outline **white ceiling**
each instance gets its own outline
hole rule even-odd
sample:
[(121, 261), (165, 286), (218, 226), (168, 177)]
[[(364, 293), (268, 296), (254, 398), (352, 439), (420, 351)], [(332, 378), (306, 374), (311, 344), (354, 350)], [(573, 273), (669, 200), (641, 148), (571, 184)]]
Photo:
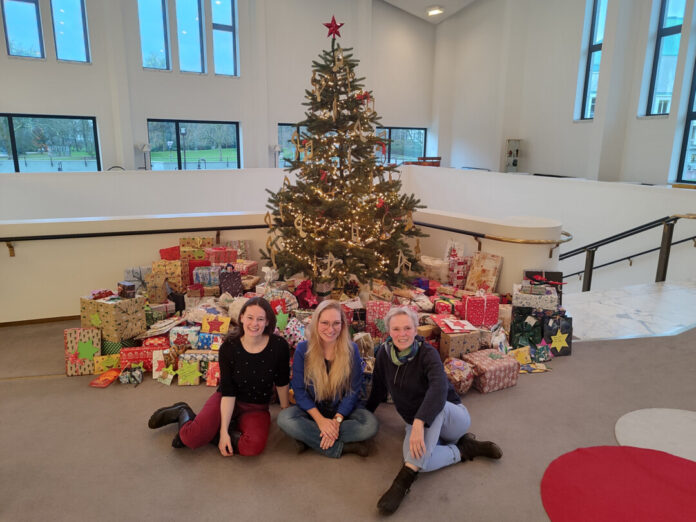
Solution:
[[(386, 2), (411, 14), (435, 25), (462, 9), (476, 0), (385, 0)], [(427, 16), (427, 9), (432, 6), (438, 6), (444, 9), (444, 13), (433, 16)]]

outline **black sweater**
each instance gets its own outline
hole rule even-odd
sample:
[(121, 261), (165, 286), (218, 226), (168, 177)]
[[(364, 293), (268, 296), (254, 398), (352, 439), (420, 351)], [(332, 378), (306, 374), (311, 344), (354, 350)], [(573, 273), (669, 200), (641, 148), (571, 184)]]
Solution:
[(419, 337), (421, 344), (414, 359), (400, 366), (393, 363), (388, 349), (384, 345), (377, 350), (371, 393), (365, 408), (373, 412), (381, 402), (385, 401), (388, 391), (391, 396), (398, 412), (407, 424), (412, 424), (415, 418), (421, 419), (428, 427), (443, 409), (446, 401), (456, 404), (462, 402), (447, 378), (438, 351)]

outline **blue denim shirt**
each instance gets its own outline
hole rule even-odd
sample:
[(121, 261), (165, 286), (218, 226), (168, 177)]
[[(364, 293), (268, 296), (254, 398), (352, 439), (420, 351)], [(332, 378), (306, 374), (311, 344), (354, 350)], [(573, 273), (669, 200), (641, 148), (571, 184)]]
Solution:
[(306, 412), (316, 406), (325, 417), (329, 411), (340, 414), (344, 417), (349, 416), (355, 408), (358, 400), (362, 384), (363, 362), (356, 344), (351, 342), (353, 350), (353, 359), (350, 380), (350, 390), (346, 395), (319, 403), (315, 402), (315, 392), (312, 384), (305, 384), (304, 378), (305, 358), (308, 346), (308, 341), (303, 341), (298, 344), (295, 352), (292, 366), (293, 372), (291, 383), (297, 405)]

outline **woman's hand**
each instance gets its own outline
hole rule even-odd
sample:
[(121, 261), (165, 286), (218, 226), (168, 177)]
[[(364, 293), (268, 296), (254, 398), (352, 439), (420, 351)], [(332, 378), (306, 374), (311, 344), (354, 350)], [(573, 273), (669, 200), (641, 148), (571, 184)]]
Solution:
[(338, 438), (339, 432), (339, 423), (334, 419), (329, 419), (325, 417), (321, 416), (316, 421), (323, 439), (325, 437), (326, 437), (332, 440), (332, 446), (334, 441)]
[(336, 439), (322, 433), (321, 438), (320, 447), (322, 450), (326, 450), (332, 447), (335, 443)]
[(225, 457), (234, 455), (234, 452), (232, 442), (229, 433), (225, 431), (220, 433), (220, 440), (218, 446), (221, 455)]
[(416, 459), (421, 459), (425, 453), (424, 430), (424, 424), (422, 420), (418, 419), (414, 419), (412, 426), (411, 434), (409, 440), (409, 447), (412, 457)]

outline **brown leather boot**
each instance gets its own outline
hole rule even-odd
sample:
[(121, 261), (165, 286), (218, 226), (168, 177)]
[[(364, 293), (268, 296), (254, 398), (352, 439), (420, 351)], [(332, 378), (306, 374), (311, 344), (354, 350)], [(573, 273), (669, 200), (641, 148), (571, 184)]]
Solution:
[(389, 515), (395, 512), (406, 495), (409, 491), (412, 484), (418, 476), (418, 472), (411, 469), (404, 464), (398, 473), (391, 486), (382, 496), (378, 502), (377, 506), (381, 514), (385, 515)]
[(481, 456), (493, 459), (500, 459), (502, 456), (502, 451), (497, 444), (490, 441), (477, 441), (474, 434), (468, 433), (459, 439), (459, 440), (456, 444), (460, 451), (461, 455), (461, 461), (469, 460), (473, 460), (473, 458)]

